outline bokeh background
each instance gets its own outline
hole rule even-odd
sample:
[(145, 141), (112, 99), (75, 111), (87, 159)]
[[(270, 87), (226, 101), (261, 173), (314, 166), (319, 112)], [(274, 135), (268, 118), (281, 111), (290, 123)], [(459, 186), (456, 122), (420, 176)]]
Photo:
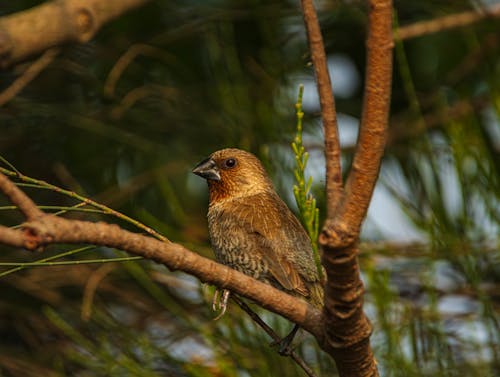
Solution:
[[(106, 25), (89, 44), (65, 47), (49, 66), (18, 95), (0, 109), (0, 155), (25, 175), (46, 181), (92, 198), (148, 225), (169, 238), (211, 258), (206, 221), (207, 192), (204, 181), (190, 173), (192, 166), (213, 151), (230, 145), (250, 150), (262, 159), (282, 197), (293, 207), (293, 155), (290, 145), (295, 133), (295, 105), (299, 84), (304, 84), (304, 144), (310, 155), (307, 174), (314, 178), (313, 192), (324, 217), (324, 164), (320, 112), (299, 4), (295, 1), (251, 0), (174, 2), (157, 0)], [(500, 207), (500, 26), (498, 18), (488, 18), (471, 25), (395, 43), (393, 89), (388, 144), (374, 198), (364, 228), (360, 258), (366, 290), (365, 309), (374, 326), (372, 342), (382, 376), (500, 376), (500, 262), (499, 241)], [(0, 376), (303, 376), (303, 372), (289, 359), (280, 357), (269, 345), (270, 339), (233, 303), (222, 320), (214, 321), (209, 302), (213, 290), (191, 277), (145, 260), (120, 263), (73, 264), (60, 266), (33, 266), (12, 271), (12, 266), (0, 265)], [(345, 172), (353, 154), (361, 111), (364, 80), (367, 13), (365, 1), (317, 1), (336, 99)], [(404, 25), (495, 5), (497, 1), (395, 1), (395, 25)], [(335, 366), (306, 334), (297, 349), (319, 376), (336, 376)], [(2, 263), (28, 262), (74, 250), (76, 246), (50, 247), (41, 255), (0, 247)], [(79, 201), (38, 187), (22, 187), (39, 203), (54, 212)], [(89, 248), (57, 260), (73, 261), (124, 256), (117, 250)], [(27, 9), (41, 1), (0, 1), (0, 16)], [(18, 225), (22, 218), (0, 197), (0, 223)], [(30, 62), (0, 72), (0, 90), (5, 90)], [(131, 225), (99, 213), (73, 211), (65, 216), (115, 222), (134, 230)], [(287, 321), (260, 310), (264, 318), (282, 335), (292, 327)]]

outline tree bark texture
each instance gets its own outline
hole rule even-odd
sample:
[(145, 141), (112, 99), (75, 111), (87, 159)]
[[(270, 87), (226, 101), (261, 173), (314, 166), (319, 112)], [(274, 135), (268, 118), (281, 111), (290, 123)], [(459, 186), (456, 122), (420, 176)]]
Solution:
[[(389, 110), (392, 74), (392, 2), (388, 0), (370, 0), (367, 46), (367, 62), (362, 119), (354, 159), (345, 185), (339, 194), (329, 195), (328, 200), (335, 198), (341, 201), (333, 204), (329, 203), (327, 218), (319, 238), (323, 253), (323, 264), (327, 273), (327, 283), (325, 287), (325, 304), (323, 310), (323, 320), (325, 327), (324, 346), (335, 361), (341, 377), (378, 376), (376, 362), (370, 346), (371, 325), (363, 311), (363, 300), (364, 288), (360, 276), (358, 258), (358, 249), (361, 225), (366, 215), (378, 175), (385, 144)], [(337, 158), (337, 162), (327, 161), (327, 194), (329, 189), (328, 184), (328, 177), (336, 177), (340, 163), (340, 151), (328, 154), (328, 145), (338, 145), (336, 133), (328, 132), (325, 125), (325, 146), (327, 158)], [(318, 88), (329, 83), (328, 73), (322, 72), (316, 69)], [(303, 11), (306, 24), (317, 22), (317, 18), (307, 16), (306, 10)], [(310, 53), (315, 54), (313, 46), (317, 42), (309, 32)], [(303, 3), (314, 12), (311, 1), (304, 0)], [(326, 59), (324, 53), (317, 56), (317, 60)], [(308, 31), (314, 29), (307, 26)]]
[(318, 94), (320, 99), (321, 113), (325, 138), (325, 159), (327, 167), (326, 172), (326, 187), (327, 217), (331, 216), (335, 211), (342, 197), (342, 174), (340, 161), (341, 153), (335, 105), (331, 81), (327, 66), (327, 60), (318, 18), (312, 0), (302, 0), (301, 3), (303, 16), (308, 38), (310, 51), (316, 77)]
[(5, 68), (15, 63), (53, 47), (68, 43), (83, 43), (89, 41), (103, 25), (130, 10), (143, 5), (150, 0), (54, 0), (24, 11), (0, 18), (0, 68)]

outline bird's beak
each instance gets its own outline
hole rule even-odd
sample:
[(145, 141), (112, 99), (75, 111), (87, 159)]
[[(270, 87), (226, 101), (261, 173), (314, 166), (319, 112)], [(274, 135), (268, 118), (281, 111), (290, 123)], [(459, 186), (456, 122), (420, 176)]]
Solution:
[(220, 172), (215, 161), (211, 158), (207, 158), (199, 163), (192, 171), (193, 173), (202, 177), (208, 180), (212, 180), (219, 181), (221, 180)]

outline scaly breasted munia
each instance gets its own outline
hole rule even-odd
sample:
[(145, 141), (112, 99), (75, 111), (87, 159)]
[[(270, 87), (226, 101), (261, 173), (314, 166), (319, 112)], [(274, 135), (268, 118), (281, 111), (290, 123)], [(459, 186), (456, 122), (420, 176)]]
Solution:
[[(208, 225), (211, 243), (218, 261), (254, 278), (267, 283), (287, 293), (302, 298), (318, 308), (323, 305), (323, 289), (314, 260), (310, 239), (301, 224), (277, 194), (271, 181), (261, 163), (253, 154), (242, 150), (230, 148), (217, 151), (201, 162), (192, 171), (207, 180), (209, 189)], [(219, 307), (224, 313), (227, 302), (229, 291), (225, 291)], [(218, 295), (214, 299), (214, 310), (217, 305)]]

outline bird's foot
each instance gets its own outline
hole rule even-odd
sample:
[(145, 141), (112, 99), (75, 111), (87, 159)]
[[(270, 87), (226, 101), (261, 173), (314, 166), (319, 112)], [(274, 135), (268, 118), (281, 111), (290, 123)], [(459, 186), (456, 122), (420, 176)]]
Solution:
[(300, 327), (296, 324), (294, 327), (288, 335), (283, 338), (279, 341), (273, 341), (270, 346), (278, 346), (278, 353), (282, 356), (290, 356), (294, 349), (293, 348), (291, 344), (296, 334)]
[(221, 290), (217, 289), (216, 290), (213, 299), (212, 303), (212, 307), (213, 311), (220, 311), (220, 312), (214, 319), (214, 320), (218, 320), (219, 319), (225, 314), (227, 307), (228, 300), (230, 295), (230, 291), (225, 289), (222, 290), (222, 296), (221, 294)]

